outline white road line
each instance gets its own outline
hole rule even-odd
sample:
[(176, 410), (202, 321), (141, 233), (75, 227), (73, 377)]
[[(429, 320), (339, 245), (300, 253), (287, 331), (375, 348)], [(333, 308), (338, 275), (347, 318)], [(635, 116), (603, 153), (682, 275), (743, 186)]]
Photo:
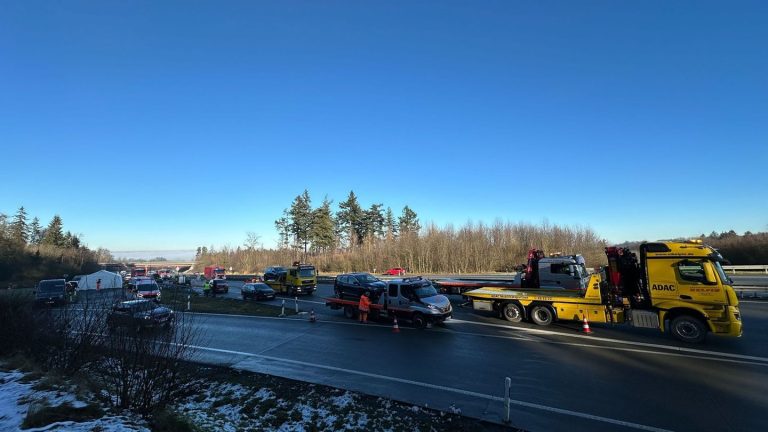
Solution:
[(449, 322), (452, 322), (502, 328), (517, 331), (543, 335), (550, 335), (596, 341), (662, 349), (681, 352), (700, 354), (763, 362), (768, 362), (768, 358), (764, 357), (753, 356), (721, 352), (682, 347), (671, 346), (641, 342), (622, 340), (600, 337), (589, 335), (563, 333), (550, 330), (525, 328), (498, 324), (487, 323), (468, 321), (457, 319), (453, 319)]
[[(499, 402), (506, 401), (503, 397), (495, 396), (461, 389), (405, 379), (355, 370), (289, 359), (245, 352), (199, 346), (195, 345), (187, 345), (191, 348), (206, 351), (260, 358), (273, 361), (311, 367), (389, 381), (432, 389)], [(512, 399), (510, 402), (515, 405), (601, 422), (646, 431), (665, 432), (670, 430), (620, 420), (564, 409)]]

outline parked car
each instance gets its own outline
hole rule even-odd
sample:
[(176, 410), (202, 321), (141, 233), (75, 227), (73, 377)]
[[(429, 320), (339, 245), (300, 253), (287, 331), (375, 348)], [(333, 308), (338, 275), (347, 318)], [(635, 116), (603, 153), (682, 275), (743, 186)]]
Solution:
[(51, 280), (43, 280), (38, 283), (35, 292), (35, 305), (40, 306), (44, 306), (63, 305), (67, 303), (68, 299), (65, 279), (53, 279)]
[(120, 302), (114, 305), (107, 318), (107, 326), (111, 332), (120, 327), (131, 329), (139, 332), (146, 328), (161, 327), (169, 328), (173, 325), (175, 318), (174, 312), (170, 308), (158, 305), (151, 301), (146, 299), (139, 299)]
[(214, 279), (210, 282), (211, 286), (211, 290), (213, 294), (226, 293), (228, 293), (228, 285), (226, 280), (224, 279)]
[(156, 281), (148, 277), (135, 277), (129, 284), (129, 289), (140, 299), (150, 299), (159, 302), (161, 297), (161, 291)]
[(287, 274), (287, 269), (282, 266), (269, 266), (264, 271), (263, 280), (266, 281), (275, 280), (279, 280), (281, 276)]
[(386, 283), (368, 273), (350, 273), (337, 276), (334, 283), (334, 290), (337, 297), (342, 298), (346, 297), (359, 298), (362, 293), (366, 293), (370, 298), (372, 294), (377, 295), (386, 289)]
[(404, 268), (396, 267), (395, 268), (391, 268), (385, 271), (384, 275), (390, 275), (401, 276), (406, 274), (406, 270)]
[(275, 292), (272, 288), (267, 285), (263, 283), (247, 283), (243, 285), (241, 291), (243, 300), (251, 299), (260, 300), (270, 300), (275, 298)]

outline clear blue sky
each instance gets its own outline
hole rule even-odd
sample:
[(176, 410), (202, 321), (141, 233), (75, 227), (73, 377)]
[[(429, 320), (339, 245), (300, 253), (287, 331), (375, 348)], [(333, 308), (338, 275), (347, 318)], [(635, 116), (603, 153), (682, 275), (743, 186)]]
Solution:
[(497, 220), (589, 225), (609, 241), (664, 238), (728, 230), (766, 231), (768, 219), (768, 2), (648, 1), (223, 1), (21, 1), (0, 2), (0, 139), (3, 167), (0, 171), (0, 211), (11, 214), (22, 204), (46, 223), (55, 212), (90, 246), (117, 250), (189, 249), (199, 245), (241, 245), (248, 231), (258, 232), (267, 247), (275, 245), (274, 221), (306, 187), (317, 205), (326, 194), (338, 203), (353, 189), (365, 207), (377, 201), (399, 212), (407, 203), (426, 221), (442, 224)]

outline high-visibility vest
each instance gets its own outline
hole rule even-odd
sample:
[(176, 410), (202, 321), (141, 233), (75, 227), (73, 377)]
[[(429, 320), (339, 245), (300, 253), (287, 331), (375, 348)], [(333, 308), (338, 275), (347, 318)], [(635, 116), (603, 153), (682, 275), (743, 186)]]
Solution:
[(369, 311), (370, 301), (367, 296), (363, 295), (360, 299), (359, 304), (359, 310), (364, 312), (368, 312)]

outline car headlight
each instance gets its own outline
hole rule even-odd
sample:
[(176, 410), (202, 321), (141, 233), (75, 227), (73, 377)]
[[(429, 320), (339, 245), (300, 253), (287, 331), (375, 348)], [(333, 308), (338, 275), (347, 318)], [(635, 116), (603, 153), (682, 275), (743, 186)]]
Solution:
[(435, 311), (439, 311), (439, 308), (437, 306), (430, 304), (427, 305), (427, 306), (430, 310)]
[(143, 319), (144, 318), (146, 320), (147, 320), (151, 319), (151, 316), (149, 315), (144, 315)]

